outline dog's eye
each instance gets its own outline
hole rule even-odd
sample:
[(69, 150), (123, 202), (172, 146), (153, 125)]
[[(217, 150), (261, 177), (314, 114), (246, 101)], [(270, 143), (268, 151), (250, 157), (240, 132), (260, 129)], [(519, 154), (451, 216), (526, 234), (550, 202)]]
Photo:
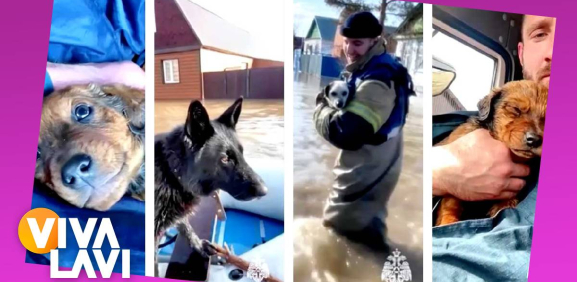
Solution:
[(331, 92), (330, 95), (334, 97), (338, 94), (335, 92)]
[(37, 149), (37, 160), (39, 160), (41, 156), (41, 151), (39, 147)]
[(79, 122), (87, 122), (91, 116), (93, 112), (93, 108), (85, 104), (79, 104), (75, 107), (74, 112), (74, 118)]
[(231, 160), (227, 157), (229, 156), (224, 156), (221, 158), (221, 162), (225, 164), (226, 164)]
[(513, 106), (508, 106), (506, 107), (507, 111), (508, 111), (513, 114), (517, 116), (520, 116), (521, 114), (521, 110)]

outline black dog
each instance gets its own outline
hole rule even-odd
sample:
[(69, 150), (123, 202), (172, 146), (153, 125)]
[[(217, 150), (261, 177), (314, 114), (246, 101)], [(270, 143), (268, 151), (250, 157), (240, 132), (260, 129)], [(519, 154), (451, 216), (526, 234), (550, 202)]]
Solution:
[(187, 218), (192, 214), (194, 207), (200, 202), (200, 197), (207, 196), (219, 189), (226, 191), (236, 199), (246, 201), (263, 196), (268, 192), (262, 180), (251, 168), (246, 162), (243, 156), (243, 148), (236, 136), (235, 127), (240, 115), (242, 104), (242, 97), (233, 103), (218, 119), (210, 121), (206, 110), (199, 101), (195, 101), (190, 104), (185, 125), (177, 128), (168, 134), (157, 136), (155, 142), (155, 233), (156, 247), (167, 228), (177, 225), (180, 234), (185, 236), (190, 243), (191, 247), (205, 257), (214, 254), (214, 249), (208, 241), (199, 238), (190, 225)]

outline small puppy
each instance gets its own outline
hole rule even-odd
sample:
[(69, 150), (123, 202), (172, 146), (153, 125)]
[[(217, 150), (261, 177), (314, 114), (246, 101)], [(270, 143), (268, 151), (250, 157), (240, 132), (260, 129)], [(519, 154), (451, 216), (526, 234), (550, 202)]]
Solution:
[[(506, 144), (514, 155), (516, 161), (525, 162), (540, 158), (541, 154), (546, 110), (547, 106), (548, 88), (536, 82), (525, 80), (509, 82), (485, 97), (478, 103), (479, 115), (472, 117), (465, 123), (458, 127), (444, 140), (437, 145), (442, 145), (450, 143), (467, 134), (477, 129), (483, 128), (488, 130), (493, 138)], [(463, 203), (455, 197), (443, 197), (438, 211), (436, 225), (445, 225), (459, 221), (464, 211)], [(515, 207), (519, 200), (515, 198), (510, 200), (500, 201), (492, 204), (487, 214), (492, 217), (504, 208)]]
[(246, 201), (266, 195), (267, 189), (262, 180), (247, 163), (243, 156), (243, 148), (238, 139), (235, 129), (241, 112), (242, 98), (235, 102), (216, 120), (209, 120), (207, 111), (199, 101), (195, 101), (190, 104), (185, 124), (166, 134), (156, 136), (155, 145), (155, 230), (156, 250), (166, 229), (176, 225), (180, 235), (185, 236), (192, 248), (205, 257), (212, 255), (215, 251), (210, 242), (199, 238), (188, 222), (188, 217), (193, 214), (195, 207), (200, 203), (201, 197), (206, 197), (220, 189), (227, 192), (236, 199)]
[(328, 101), (330, 106), (337, 109), (341, 109), (345, 108), (348, 103), (349, 97), (349, 91), (347, 83), (343, 81), (332, 81), (325, 87), (324, 92), (325, 99)]
[(62, 198), (75, 206), (103, 211), (107, 210), (125, 194), (130, 193), (136, 196), (144, 195), (144, 104), (144, 91), (120, 85), (99, 86), (91, 84), (70, 87), (55, 92), (44, 98), (40, 126), (35, 179), (51, 189)]

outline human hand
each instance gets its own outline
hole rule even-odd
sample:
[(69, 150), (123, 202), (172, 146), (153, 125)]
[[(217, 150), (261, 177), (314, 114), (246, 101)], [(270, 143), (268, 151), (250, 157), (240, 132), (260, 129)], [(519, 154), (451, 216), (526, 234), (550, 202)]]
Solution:
[(145, 88), (145, 72), (137, 65), (130, 61), (124, 61), (122, 62), (99, 63), (77, 64), (65, 64), (47, 63), (47, 71), (53, 84), (54, 90), (59, 90), (68, 86), (73, 85), (94, 83), (102, 85), (109, 84), (123, 84), (127, 86), (144, 90)]
[(509, 148), (503, 143), (492, 138), (487, 130), (479, 129), (459, 138), (450, 144), (434, 147), (432, 157), (434, 161), (433, 168), (433, 195), (437, 196), (450, 195), (465, 201), (475, 201), (505, 199), (513, 198), (525, 185), (525, 181), (521, 177), (529, 176), (530, 170), (527, 165), (514, 163)]

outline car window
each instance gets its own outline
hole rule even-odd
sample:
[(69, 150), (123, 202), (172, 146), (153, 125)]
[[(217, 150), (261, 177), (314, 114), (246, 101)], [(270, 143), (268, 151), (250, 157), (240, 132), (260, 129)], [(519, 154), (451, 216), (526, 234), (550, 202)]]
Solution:
[(497, 60), (439, 31), (434, 33), (432, 41), (432, 51), (433, 55), (451, 65), (456, 70), (456, 78), (449, 88), (453, 94), (466, 109), (473, 111), (477, 110), (477, 106), (478, 101), (488, 94), (492, 89), (495, 77), (495, 71)]

